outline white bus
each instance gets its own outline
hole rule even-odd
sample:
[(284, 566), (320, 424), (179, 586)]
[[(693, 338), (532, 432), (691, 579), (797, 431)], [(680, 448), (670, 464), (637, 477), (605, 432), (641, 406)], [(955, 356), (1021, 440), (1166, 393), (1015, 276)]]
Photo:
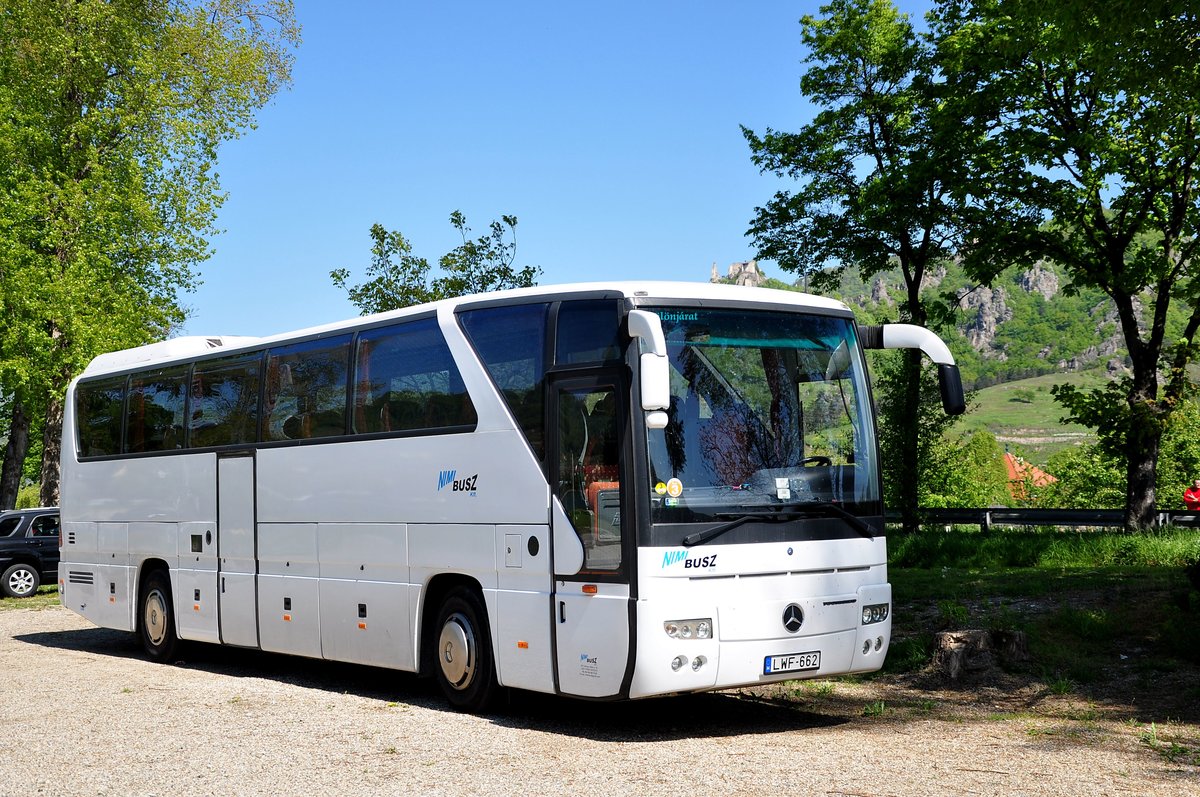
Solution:
[(624, 699), (878, 670), (888, 649), (891, 619), (879, 460), (863, 348), (922, 348), (940, 367), (946, 411), (962, 412), (962, 387), (948, 349), (934, 334), (914, 326), (857, 327), (851, 312), (838, 301), (785, 291), (689, 283), (613, 283), (534, 288), (454, 299), (267, 338), (182, 338), (97, 357), (68, 389), (62, 451), (61, 602), (97, 625), (136, 632), (151, 659), (170, 661), (186, 639), (420, 672), (435, 677), (455, 708), (484, 711), (504, 687), (596, 699)]

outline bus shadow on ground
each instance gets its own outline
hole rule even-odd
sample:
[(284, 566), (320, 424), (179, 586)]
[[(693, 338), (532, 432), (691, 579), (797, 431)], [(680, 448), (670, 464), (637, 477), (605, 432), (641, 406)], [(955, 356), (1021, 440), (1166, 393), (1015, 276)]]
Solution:
[[(699, 737), (722, 737), (835, 727), (849, 721), (845, 718), (804, 711), (785, 703), (750, 699), (739, 693), (701, 693), (632, 701), (590, 701), (531, 692), (511, 691), (503, 698), (488, 719), (498, 726), (539, 731), (596, 740), (647, 743)], [(173, 665), (232, 678), (261, 678), (305, 688), (452, 713), (434, 680), (425, 679), (408, 672), (200, 643), (187, 643)], [(93, 628), (15, 635), (13, 639), (27, 644), (145, 662), (140, 644), (133, 634), (109, 629)]]

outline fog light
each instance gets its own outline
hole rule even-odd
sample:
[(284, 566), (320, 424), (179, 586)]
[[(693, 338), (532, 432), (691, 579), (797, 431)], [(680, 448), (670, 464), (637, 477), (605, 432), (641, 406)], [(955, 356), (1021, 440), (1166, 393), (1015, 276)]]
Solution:
[(698, 656), (692, 660), (692, 667), (693, 671), (698, 671), (707, 662), (707, 658), (704, 656)]
[(712, 618), (698, 618), (667, 621), (664, 622), (664, 630), (669, 637), (677, 639), (712, 639)]
[(862, 624), (866, 625), (886, 621), (889, 615), (889, 604), (884, 603), (864, 606), (862, 612)]
[(875, 641), (875, 650), (880, 651), (883, 646), (883, 637), (877, 637)]
[(863, 655), (869, 654), (871, 647), (871, 642), (872, 641), (868, 640), (864, 642), (863, 649)]
[(679, 671), (688, 661), (687, 657), (681, 655), (674, 658), (671, 663), (671, 667), (673, 671)]

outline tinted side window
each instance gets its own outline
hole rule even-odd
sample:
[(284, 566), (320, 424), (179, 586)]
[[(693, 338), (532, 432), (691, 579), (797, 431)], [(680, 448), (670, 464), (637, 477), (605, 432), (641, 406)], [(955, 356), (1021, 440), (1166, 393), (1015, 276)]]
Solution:
[(478, 417), (448, 347), (433, 318), (366, 331), (359, 335), (356, 356), (354, 428), (355, 433), (369, 433), (440, 429), (452, 427), (474, 426)]
[(33, 536), (40, 537), (57, 537), (59, 532), (59, 517), (56, 515), (42, 515), (34, 518), (31, 525)]
[(617, 300), (563, 301), (558, 310), (555, 334), (555, 365), (593, 363), (597, 364), (619, 362), (623, 358), (619, 330), (620, 318)]
[(79, 455), (84, 457), (120, 454), (121, 448), (121, 434), (125, 386), (125, 377), (114, 379), (83, 383), (77, 387), (75, 408)]
[(263, 441), (276, 441), (317, 438), (346, 434), (347, 376), (351, 336), (343, 335), (337, 337), (284, 346), (269, 351), (263, 425)]
[(260, 354), (202, 362), (196, 366), (191, 380), (190, 448), (250, 443), (255, 441), (257, 431)]
[(130, 453), (182, 449), (184, 445), (186, 385), (187, 368), (177, 368), (148, 374), (133, 375), (130, 380), (124, 452)]
[(12, 534), (20, 524), (20, 516), (16, 517), (10, 517), (0, 518), (0, 537), (6, 537)]
[(537, 457), (544, 460), (544, 390), (547, 304), (533, 304), (468, 310), (460, 313), (460, 322), (492, 379), (500, 391)]

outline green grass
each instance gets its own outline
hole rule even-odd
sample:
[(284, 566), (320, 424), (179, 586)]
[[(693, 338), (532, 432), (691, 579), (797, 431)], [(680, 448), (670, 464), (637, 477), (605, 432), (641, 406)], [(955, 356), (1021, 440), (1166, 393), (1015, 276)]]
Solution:
[(1039, 530), (980, 531), (959, 529), (890, 536), (891, 564), (889, 572), (895, 602), (905, 609), (896, 611), (895, 639), (884, 673), (918, 672), (933, 654), (933, 631), (962, 628), (1019, 630), (1027, 636), (1033, 671), (1051, 696), (1073, 694), (1106, 679), (1122, 650), (1138, 650), (1138, 664), (1151, 682), (1155, 672), (1175, 672), (1187, 662), (1200, 663), (1200, 651), (1193, 641), (1200, 637), (1200, 596), (1185, 577), (1184, 566), (1200, 559), (1200, 534), (1193, 530), (1175, 529), (1141, 534)]
[(41, 586), (37, 593), (29, 598), (17, 599), (4, 597), (0, 599), (0, 611), (20, 609), (41, 609), (51, 606), (56, 606), (60, 604), (57, 585)]
[(1027, 529), (1000, 527), (985, 533), (969, 527), (962, 527), (950, 532), (930, 527), (911, 534), (892, 533), (888, 540), (891, 564), (895, 567), (929, 568), (952, 567), (959, 569), (1032, 568), (1064, 569), (1108, 567), (1182, 567), (1200, 559), (1200, 534), (1193, 529), (1175, 528), (1137, 534), (1114, 531), (1061, 531), (1053, 529)]
[(1055, 401), (1049, 389), (1056, 384), (1072, 384), (1082, 388), (1098, 387), (1108, 380), (1102, 369), (1081, 372), (1052, 374), (995, 385), (976, 392), (973, 403), (956, 428), (969, 433), (985, 429), (1009, 444), (1012, 450), (1035, 464), (1044, 465), (1051, 454), (1078, 443), (1095, 441), (1094, 431), (1079, 424), (1063, 424), (1060, 419), (1066, 414), (1064, 408)]

